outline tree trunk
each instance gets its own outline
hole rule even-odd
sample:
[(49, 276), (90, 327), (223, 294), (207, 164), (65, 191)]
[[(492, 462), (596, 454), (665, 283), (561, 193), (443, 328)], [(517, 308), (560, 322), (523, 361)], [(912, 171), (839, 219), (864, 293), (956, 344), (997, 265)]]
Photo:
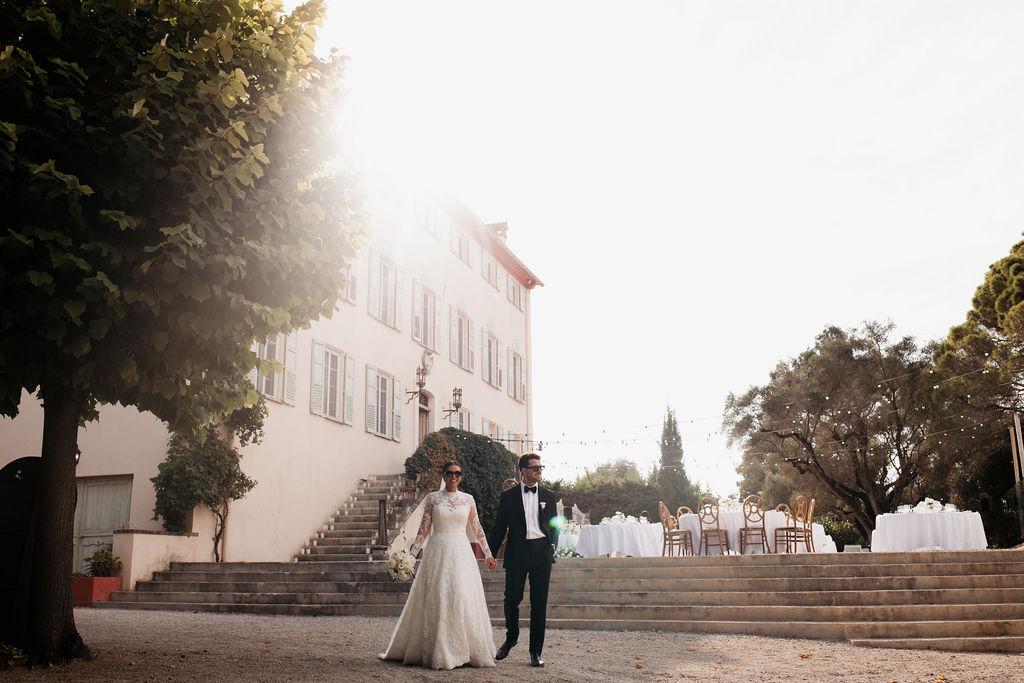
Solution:
[(55, 387), (42, 390), (44, 417), (36, 533), (34, 546), (29, 643), (28, 649), (33, 661), (60, 662), (75, 658), (90, 658), (91, 654), (76, 630), (72, 605), (72, 585), (73, 529), (76, 497), (75, 458), (79, 423), (85, 397), (62, 387)]

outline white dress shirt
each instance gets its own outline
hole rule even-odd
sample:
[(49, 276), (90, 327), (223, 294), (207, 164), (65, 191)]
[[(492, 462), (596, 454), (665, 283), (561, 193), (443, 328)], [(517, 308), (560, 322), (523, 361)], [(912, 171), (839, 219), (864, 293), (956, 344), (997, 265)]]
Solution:
[(520, 484), (520, 490), (522, 497), (525, 514), (526, 526), (526, 536), (527, 540), (546, 538), (546, 534), (541, 530), (539, 520), (539, 487), (537, 492), (527, 492), (524, 484)]

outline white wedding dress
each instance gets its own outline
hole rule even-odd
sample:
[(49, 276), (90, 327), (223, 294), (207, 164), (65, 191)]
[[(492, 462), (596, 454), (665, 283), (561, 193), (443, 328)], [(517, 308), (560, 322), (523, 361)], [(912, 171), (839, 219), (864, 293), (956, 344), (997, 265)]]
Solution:
[(418, 534), (410, 552), (415, 555), (429, 536), (408, 597), (387, 649), (379, 658), (438, 669), (451, 669), (467, 664), (474, 667), (493, 667), (495, 650), (491, 625), (479, 568), (466, 531), (476, 540), (487, 557), (491, 557), (487, 542), (478, 519), (475, 501), (471, 495), (461, 492), (436, 491), (429, 494)]

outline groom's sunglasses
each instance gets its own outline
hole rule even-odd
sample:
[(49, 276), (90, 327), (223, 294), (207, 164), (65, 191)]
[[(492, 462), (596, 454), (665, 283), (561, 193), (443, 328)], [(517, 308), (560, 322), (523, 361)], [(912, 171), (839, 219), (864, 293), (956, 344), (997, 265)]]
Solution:
[(463, 476), (461, 471), (445, 471), (443, 476), (448, 476), (453, 477), (460, 478)]
[(528, 466), (524, 468), (535, 472), (539, 472), (544, 470), (544, 465), (539, 465), (541, 466)]

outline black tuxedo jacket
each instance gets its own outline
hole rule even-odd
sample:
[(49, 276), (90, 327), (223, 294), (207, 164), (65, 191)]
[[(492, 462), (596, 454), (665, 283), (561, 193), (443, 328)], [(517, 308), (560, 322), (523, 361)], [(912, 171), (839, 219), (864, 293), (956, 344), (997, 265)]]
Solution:
[[(503, 492), (500, 497), (496, 520), (488, 540), (492, 555), (496, 556), (507, 530), (508, 538), (504, 554), (504, 562), (507, 567), (526, 567), (530, 560), (526, 540), (526, 522), (522, 496), (522, 483)], [(551, 520), (557, 516), (555, 493), (538, 485), (538, 519), (541, 529), (549, 540), (552, 562), (558, 538), (558, 530), (551, 524)]]

